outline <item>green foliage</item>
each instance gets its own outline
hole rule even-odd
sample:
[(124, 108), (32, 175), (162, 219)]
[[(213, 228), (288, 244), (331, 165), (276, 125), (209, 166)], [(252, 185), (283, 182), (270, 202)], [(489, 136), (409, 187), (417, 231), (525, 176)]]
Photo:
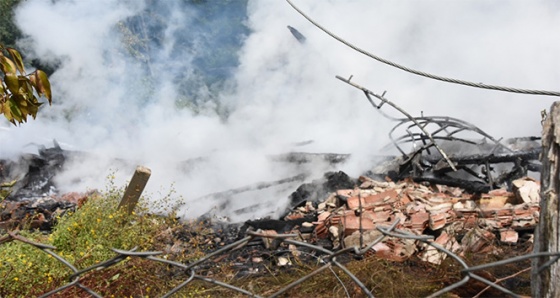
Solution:
[(127, 250), (139, 245), (139, 249), (149, 249), (151, 242), (150, 236), (158, 226), (153, 224), (144, 217), (129, 215), (116, 209), (117, 199), (110, 195), (104, 197), (94, 196), (90, 198), (86, 204), (58, 224), (50, 237), (51, 242), (59, 251), (78, 252), (78, 255), (69, 256), (69, 261), (81, 267), (88, 267), (102, 260), (109, 259), (115, 255), (108, 249), (114, 248)]
[(15, 184), (17, 181), (18, 180), (14, 180), (9, 182), (0, 183), (0, 202), (1, 202), (11, 193), (11, 189)]
[[(122, 46), (121, 53), (127, 60), (145, 71), (141, 82), (133, 84), (135, 88), (130, 92), (136, 92), (140, 102), (151, 100), (163, 76), (157, 74), (157, 69), (166, 69), (168, 74), (172, 74), (172, 83), (177, 87), (178, 93), (175, 101), (177, 109), (188, 109), (196, 113), (211, 109), (220, 114), (224, 109), (220, 104), (220, 95), (224, 92), (229, 92), (234, 86), (230, 80), (239, 63), (238, 53), (249, 30), (246, 24), (247, 12), (247, 1), (228, 1), (183, 0), (179, 1), (147, 1), (145, 9), (138, 14), (123, 20), (116, 25), (115, 29), (121, 39)], [(169, 18), (174, 9), (189, 13), (188, 21), (181, 25), (179, 30), (174, 29), (177, 24), (171, 26)], [(171, 46), (165, 41), (170, 38), (174, 39)], [(160, 53), (165, 53), (166, 59), (160, 59)]]
[(14, 23), (13, 16), (14, 18), (14, 9), (22, 0), (0, 0), (0, 43), (5, 45), (11, 47), (15, 46), (16, 40), (21, 36), (21, 32)]
[(26, 74), (21, 54), (16, 50), (12, 48), (5, 48), (0, 45), (0, 67), (3, 77), (0, 81), (0, 114), (3, 114), (9, 121), (15, 125), (26, 122), (29, 115), (35, 119), (39, 107), (43, 104), (38, 101), (38, 96), (44, 96), (51, 105), (52, 97), (50, 83), (45, 73), (41, 70), (37, 70), (30, 74)]
[[(51, 234), (47, 235), (37, 232), (21, 231), (20, 235), (39, 243), (55, 246), (54, 252), (81, 270), (112, 258), (116, 255), (110, 248), (129, 250), (136, 246), (139, 251), (152, 251), (162, 247), (155, 241), (161, 233), (179, 224), (174, 218), (146, 214), (146, 204), (142, 199), (135, 212), (130, 215), (116, 209), (124, 191), (111, 185), (104, 193), (90, 196), (84, 205), (73, 213), (61, 217)], [(73, 272), (55, 258), (31, 245), (17, 241), (0, 244), (0, 297), (22, 296), (27, 297), (45, 293), (68, 283), (68, 278)], [(154, 292), (162, 292), (159, 288), (169, 286), (153, 276), (155, 272), (165, 270), (165, 266), (155, 262), (134, 258), (110, 267), (102, 272), (94, 271), (83, 276), (86, 282), (97, 282), (102, 283), (91, 287), (105, 294), (124, 294), (131, 290), (130, 284), (138, 283)], [(75, 294), (64, 292), (71, 296), (80, 296), (84, 292)]]

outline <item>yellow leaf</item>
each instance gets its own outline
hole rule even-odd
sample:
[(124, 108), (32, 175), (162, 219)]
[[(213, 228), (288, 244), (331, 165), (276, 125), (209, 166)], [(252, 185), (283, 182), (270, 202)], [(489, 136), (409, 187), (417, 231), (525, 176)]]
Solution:
[(5, 103), (1, 103), (0, 109), (1, 111), (4, 115), (6, 119), (13, 123), (13, 119), (9, 106), (8, 102), (3, 102)]
[(52, 99), (51, 88), (50, 83), (47, 76), (44, 72), (40, 70), (36, 70), (29, 78), (32, 85), (36, 88), (37, 92), (40, 95), (44, 95), (48, 100), (50, 105), (51, 103), (52, 105)]
[(26, 98), (31, 98), (33, 95), (33, 87), (30, 82), (30, 79), (24, 76), (20, 76), (18, 77), (20, 88), (20, 93), (25, 93), (27, 94)]
[(10, 110), (12, 116), (14, 120), (20, 123), (24, 122), (24, 118), (20, 110), (15, 102), (12, 98), (10, 98), (7, 103), (8, 103)]
[(12, 94), (18, 93), (19, 85), (19, 81), (16, 75), (15, 74), (7, 73), (4, 78), (6, 84), (8, 88)]
[(33, 73), (29, 75), (29, 81), (34, 88), (37, 89), (38, 89), (38, 80), (37, 73), (36, 71), (34, 72)]
[(7, 48), (6, 50), (9, 52), (12, 57), (13, 61), (19, 72), (23, 75), (25, 74), (24, 66), (22, 57), (18, 51), (12, 48)]
[(16, 67), (14, 63), (8, 58), (4, 56), (0, 56), (0, 67), (5, 74), (11, 74), (15, 75), (16, 73)]
[(45, 97), (46, 97), (51, 105), (52, 102), (52, 96), (50, 83), (47, 76), (43, 71), (39, 70), (37, 70), (38, 75), (41, 82), (41, 85), (43, 89)]

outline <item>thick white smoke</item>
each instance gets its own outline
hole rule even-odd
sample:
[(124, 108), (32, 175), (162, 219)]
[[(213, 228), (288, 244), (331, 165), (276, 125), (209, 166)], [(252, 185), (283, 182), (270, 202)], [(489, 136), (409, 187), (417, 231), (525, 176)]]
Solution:
[[(482, 90), (435, 81), (409, 74), (366, 57), (335, 41), (309, 23), (284, 1), (248, 1), (246, 25), (250, 28), (238, 52), (239, 64), (222, 88), (218, 99), (197, 105), (198, 112), (176, 108), (176, 100), (185, 86), (178, 84), (176, 77), (188, 73), (194, 80), (193, 57), (205, 50), (203, 41), (193, 40), (184, 45), (176, 38), (181, 33), (203, 25), (193, 21), (199, 12), (190, 10), (179, 1), (164, 1), (165, 19), (157, 21), (165, 25), (158, 50), (144, 49), (150, 57), (132, 59), (126, 45), (127, 33), (122, 25), (126, 19), (138, 15), (151, 1), (54, 1), (30, 0), (22, 3), (17, 12), (18, 25), (27, 37), (21, 44), (25, 53), (59, 65), (51, 77), (55, 106), (43, 108), (37, 119), (19, 127), (0, 130), (0, 157), (13, 156), (31, 142), (49, 145), (54, 138), (66, 149), (88, 152), (95, 159), (81, 159), (72, 165), (58, 178), (59, 187), (64, 191), (103, 187), (107, 175), (118, 167), (117, 178), (123, 184), (136, 164), (149, 166), (153, 173), (147, 191), (153, 193), (174, 183), (175, 192), (186, 199), (188, 207), (181, 210), (184, 217), (198, 216), (213, 207), (214, 202), (194, 200), (206, 194), (296, 175), (293, 168), (270, 160), (268, 156), (291, 151), (351, 153), (353, 158), (340, 168), (355, 176), (370, 168), (369, 157), (388, 141), (387, 134), (393, 123), (380, 115), (370, 106), (361, 92), (335, 79), (335, 75), (354, 76), (353, 80), (377, 93), (387, 92), (387, 97), (412, 114), (453, 116), (471, 122), (496, 137), (540, 135), (540, 111), (549, 107), (554, 98)], [(560, 21), (559, 8), (553, 1), (511, 1), (506, 5), (485, 1), (293, 1), (316, 21), (356, 46), (393, 61), (427, 72), (477, 82), (531, 89), (558, 90), (560, 37), (555, 33)], [(254, 195), (234, 203), (227, 210), (252, 205), (246, 201), (266, 202), (265, 207), (243, 216), (259, 217), (282, 209), (292, 189), (283, 189), (278, 193)], [(287, 24), (297, 29), (306, 37), (306, 43), (300, 44), (289, 31)], [(178, 47), (189, 47), (191, 55), (175, 55)], [(320, 166), (311, 177), (317, 179), (326, 168)], [(131, 162), (128, 167), (114, 163), (117, 158)], [(203, 157), (203, 162), (186, 164), (182, 161)], [(211, 91), (198, 89), (191, 91), (203, 97)], [(153, 80), (146, 84), (146, 64)], [(309, 140), (314, 141), (304, 146), (294, 145)], [(229, 30), (215, 26), (205, 30)], [(228, 116), (220, 115), (222, 107), (228, 111)], [(384, 107), (392, 116), (402, 116)]]

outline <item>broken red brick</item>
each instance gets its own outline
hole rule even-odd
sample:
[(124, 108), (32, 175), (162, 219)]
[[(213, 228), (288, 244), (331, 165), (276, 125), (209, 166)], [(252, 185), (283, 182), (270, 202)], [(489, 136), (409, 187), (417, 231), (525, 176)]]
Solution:
[(96, 193), (96, 191), (89, 191), (91, 192), (83, 193), (73, 192), (67, 193), (56, 199), (59, 201), (70, 202), (76, 204), (79, 209), (83, 204), (85, 204), (86, 203), (89, 197)]
[(500, 209), (504, 207), (506, 203), (511, 202), (514, 197), (512, 196), (483, 196), (480, 200), (479, 204), (480, 208), (487, 210), (498, 209)]
[(315, 235), (320, 239), (324, 239), (328, 237), (328, 230), (324, 223), (322, 222), (318, 224), (314, 230)]
[(370, 195), (365, 197), (357, 196), (352, 197), (347, 199), (347, 205), (349, 209), (356, 209), (360, 208), (360, 203), (362, 208), (366, 208), (375, 206), (381, 204), (383, 204), (389, 201), (395, 201), (398, 197), (398, 193), (393, 188), (389, 190), (385, 191), (378, 194)]
[(319, 214), (318, 215), (318, 221), (323, 221), (327, 219), (331, 214), (331, 212), (326, 211), (324, 212), (323, 212)]
[(356, 196), (360, 193), (359, 192), (358, 190), (350, 189), (340, 189), (342, 190), (337, 190), (336, 193), (337, 196), (342, 198), (347, 199), (351, 197)]
[(406, 193), (403, 193), (400, 198), (399, 203), (400, 206), (397, 207), (404, 207), (410, 203), (412, 202), (412, 200), (410, 196)]
[[(375, 229), (375, 225), (372, 219), (368, 219), (363, 213), (360, 220), (360, 216), (356, 216), (355, 211), (346, 211), (342, 219), (342, 223), (344, 228), (344, 234), (349, 235), (356, 231), (360, 231), (360, 226), (362, 230), (370, 230)], [(370, 216), (371, 216), (371, 214), (367, 214)]]
[(427, 212), (417, 212), (415, 213), (410, 215), (410, 228), (415, 230), (424, 231), (424, 230), (428, 225), (428, 223), (430, 219), (430, 214)]
[(378, 229), (372, 229), (374, 230), (363, 231), (361, 234), (359, 231), (355, 232), (350, 235), (345, 237), (343, 241), (345, 247), (353, 247), (353, 246), (357, 247), (362, 248), (370, 244), (377, 239), (383, 235)]
[[(430, 245), (426, 245), (426, 248), (420, 256), (421, 259), (428, 262), (439, 265), (442, 261), (446, 259), (448, 255), (444, 252), (440, 251), (434, 247)], [(460, 250), (461, 248), (455, 238), (451, 236), (448, 232), (444, 230), (434, 241), (434, 242), (451, 251), (456, 252)]]
[(303, 218), (305, 215), (303, 213), (297, 212), (292, 212), (284, 217), (284, 220), (288, 220), (286, 221), (293, 220)]
[(481, 253), (494, 252), (496, 248), (494, 247), (493, 243), (495, 239), (495, 235), (491, 231), (485, 230), (478, 228), (473, 228), (462, 238), (461, 243), (464, 252), (477, 252)]
[(376, 256), (389, 260), (401, 262), (406, 260), (416, 252), (416, 245), (414, 240), (407, 239), (389, 237), (382, 241), (371, 248), (376, 251)]
[(515, 230), (509, 229), (507, 230), (500, 231), (500, 241), (506, 243), (514, 244), (517, 243), (519, 237), (517, 232)]
[(447, 224), (447, 220), (449, 216), (449, 214), (445, 212), (442, 213), (430, 214), (429, 215), (429, 226), (431, 230), (437, 230), (442, 228)]
[(444, 213), (451, 210), (453, 208), (453, 204), (451, 202), (447, 202), (445, 203), (441, 203), (437, 205), (433, 206), (426, 206), (426, 210), (430, 212), (431, 213)]

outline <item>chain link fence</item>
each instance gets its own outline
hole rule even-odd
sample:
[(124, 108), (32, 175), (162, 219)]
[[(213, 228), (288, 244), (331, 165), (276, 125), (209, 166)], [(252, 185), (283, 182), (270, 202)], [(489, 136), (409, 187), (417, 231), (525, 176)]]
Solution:
[(487, 290), (492, 288), (512, 297), (522, 297), (499, 284), (506, 280), (531, 269), (527, 268), (507, 277), (492, 281), (476, 273), (477, 271), (540, 257), (545, 257), (550, 260), (539, 268), (533, 269), (533, 274), (538, 274), (560, 258), (560, 253), (551, 253), (547, 252), (527, 254), (481, 265), (469, 266), (463, 258), (433, 241), (435, 237), (427, 235), (415, 235), (396, 228), (399, 220), (395, 220), (390, 226), (376, 228), (383, 234), (375, 240), (361, 248), (355, 246), (337, 250), (332, 250), (302, 241), (299, 234), (282, 234), (272, 235), (251, 231), (247, 231), (244, 238), (220, 248), (191, 263), (187, 264), (169, 260), (158, 256), (164, 253), (157, 251), (138, 252), (136, 248), (129, 250), (111, 249), (117, 256), (84, 269), (79, 269), (55, 252), (56, 248), (52, 246), (34, 242), (14, 232), (9, 232), (4, 236), (0, 238), (0, 245), (13, 241), (19, 241), (35, 247), (45, 253), (50, 255), (72, 271), (68, 278), (68, 282), (62, 286), (40, 296), (47, 297), (72, 287), (77, 287), (94, 297), (103, 297), (98, 293), (82, 283), (83, 274), (96, 270), (101, 270), (117, 264), (129, 258), (141, 258), (165, 264), (180, 270), (184, 276), (182, 282), (162, 297), (171, 297), (186, 286), (187, 290), (190, 283), (197, 280), (228, 289), (250, 297), (264, 297), (259, 294), (204, 275), (198, 272), (202, 264), (211, 261), (220, 256), (226, 255), (245, 246), (250, 242), (256, 239), (271, 238), (278, 242), (312, 250), (321, 255), (318, 259), (321, 266), (313, 271), (283, 287), (267, 297), (280, 297), (296, 287), (302, 285), (311, 278), (325, 271), (330, 270), (336, 275), (332, 269), (336, 267), (349, 277), (353, 285), (345, 284), (337, 277), (348, 298), (352, 295), (346, 290), (350, 286), (358, 287), (363, 295), (367, 297), (374, 297), (374, 293), (337, 258), (344, 256), (362, 256), (373, 253), (372, 248), (387, 237), (393, 237), (418, 241), (433, 247), (453, 259), (461, 267), (460, 272), (462, 279), (432, 293), (429, 297), (436, 297), (449, 293), (465, 284), (471, 280), (475, 280), (485, 284), (486, 288), (479, 292), (475, 297), (479, 297)]

